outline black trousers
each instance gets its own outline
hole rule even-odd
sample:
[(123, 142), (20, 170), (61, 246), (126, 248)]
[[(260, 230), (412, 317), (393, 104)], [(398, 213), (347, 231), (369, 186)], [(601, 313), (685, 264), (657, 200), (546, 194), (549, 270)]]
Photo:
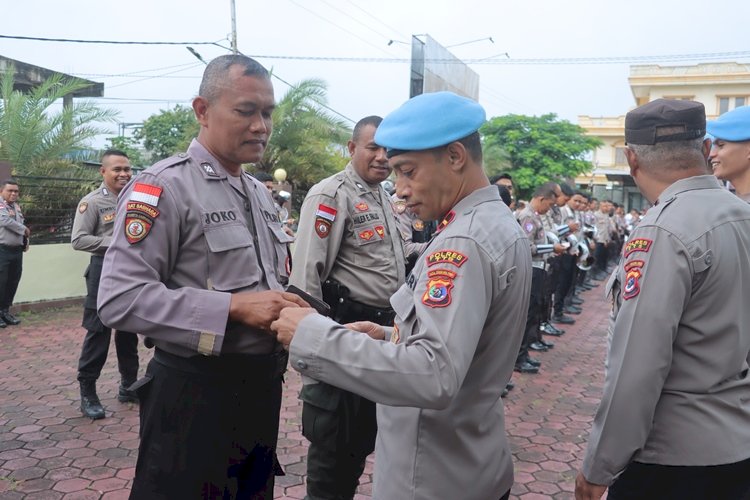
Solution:
[(606, 244), (597, 242), (595, 252), (595, 261), (594, 265), (595, 269), (601, 273), (606, 273), (606, 270), (608, 258), (608, 248)]
[(21, 246), (14, 247), (5, 245), (0, 245), (0, 310), (8, 310), (12, 304), (22, 275), (23, 247)]
[(632, 462), (609, 488), (608, 500), (750, 500), (750, 459), (736, 463), (716, 466), (670, 466)]
[[(96, 304), (103, 261), (103, 257), (94, 255), (90, 258), (90, 263), (84, 275), (86, 280), (87, 294), (84, 304), (84, 308), (82, 326), (87, 329), (78, 363), (78, 380), (97, 380), (105, 363), (108, 354), (112, 330), (101, 323), (96, 310)], [(115, 336), (115, 345), (118, 362), (118, 367), (122, 380), (127, 383), (131, 383), (136, 380), (138, 372), (138, 339), (135, 333), (116, 331)]]
[(551, 318), (553, 303), (553, 295), (559, 283), (561, 268), (561, 260), (560, 256), (553, 256), (548, 259), (548, 268), (543, 290), (540, 322), (545, 322), (550, 320)]
[(133, 385), (140, 399), (140, 443), (135, 476), (130, 496), (130, 500), (214, 499), (273, 499), (274, 475), (281, 472), (276, 457), (276, 449), (281, 401), (283, 368), (286, 364), (286, 356), (225, 355), (218, 357), (196, 356), (192, 358), (180, 358), (157, 349), (144, 377)]
[(562, 314), (565, 303), (564, 302), (573, 282), (576, 258), (575, 256), (565, 253), (559, 257), (560, 263), (560, 269), (557, 284), (554, 293), (554, 310), (555, 314)]
[[(303, 434), (310, 442), (307, 459), (307, 500), (341, 500), (353, 498), (361, 476), (364, 470), (367, 456), (374, 451), (377, 432), (376, 411), (375, 403), (358, 395), (324, 383), (304, 385), (300, 393), (300, 398), (303, 402), (302, 422)], [(335, 317), (338, 322), (345, 323), (365, 319), (390, 326), (393, 322), (392, 313), (379, 321), (378, 317), (366, 314), (360, 307), (345, 308), (345, 312)]]
[(545, 270), (533, 267), (530, 297), (525, 328), (522, 342), (517, 359), (516, 363), (521, 364), (528, 356), (528, 346), (542, 337), (539, 329), (542, 319), (543, 294), (548, 275)]

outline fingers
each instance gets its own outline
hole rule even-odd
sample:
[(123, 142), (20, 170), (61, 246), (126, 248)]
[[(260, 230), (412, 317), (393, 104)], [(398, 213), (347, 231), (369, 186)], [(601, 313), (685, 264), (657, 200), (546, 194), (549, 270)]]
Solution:
[(301, 307), (305, 307), (309, 308), (311, 306), (307, 302), (300, 297), (298, 295), (286, 292), (281, 292), (281, 298), (288, 302), (292, 302), (292, 304), (282, 306), (285, 307), (294, 307), (294, 305)]

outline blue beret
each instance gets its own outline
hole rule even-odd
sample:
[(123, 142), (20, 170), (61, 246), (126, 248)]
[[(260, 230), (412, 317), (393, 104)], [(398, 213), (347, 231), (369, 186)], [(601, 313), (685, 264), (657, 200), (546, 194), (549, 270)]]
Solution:
[(419, 95), (409, 100), (397, 109), (385, 117), (377, 129), (374, 139), (377, 144), (387, 149), (389, 158), (401, 152), (425, 150), (445, 145), (468, 136), (478, 130), (485, 121), (486, 115), (482, 106), (472, 100), (447, 91)]
[(716, 120), (707, 122), (707, 132), (717, 139), (732, 142), (740, 142), (750, 140), (750, 106), (742, 106), (723, 114)]

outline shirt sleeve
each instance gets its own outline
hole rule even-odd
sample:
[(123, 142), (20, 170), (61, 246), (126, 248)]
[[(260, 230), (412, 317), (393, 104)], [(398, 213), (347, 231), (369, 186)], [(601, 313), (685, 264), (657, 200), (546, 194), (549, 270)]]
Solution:
[(26, 226), (22, 223), (17, 221), (12, 217), (11, 217), (6, 203), (0, 201), (0, 226), (4, 227), (9, 230), (15, 233), (20, 235), (24, 235), (26, 230)]
[[(290, 283), (322, 300), (322, 283), (329, 275), (333, 267), (346, 231), (347, 215), (347, 209), (340, 191), (335, 198), (320, 194), (307, 197), (302, 205), (292, 261), (293, 265)], [(329, 218), (331, 211), (325, 209), (335, 209), (333, 221), (325, 218), (327, 213)]]
[(619, 303), (609, 351), (603, 397), (594, 421), (582, 469), (587, 480), (595, 484), (610, 485), (646, 442), (651, 430), (653, 417), (666, 379), (670, 371), (673, 352), (672, 347), (683, 312), (690, 298), (692, 277), (690, 252), (675, 236), (654, 226), (639, 228), (631, 237), (616, 272), (620, 282)]
[[(94, 203), (81, 201), (76, 211), (74, 219), (71, 237), (72, 247), (76, 250), (94, 253), (105, 250), (108, 247), (110, 238), (96, 235), (96, 230), (99, 219), (98, 210)], [(82, 207), (86, 207), (82, 213), (81, 209)]]
[(440, 409), (447, 407), (458, 392), (469, 369), (484, 326), (492, 299), (494, 274), (490, 259), (476, 243), (463, 237), (444, 240), (445, 249), (460, 253), (465, 259), (461, 266), (445, 263), (423, 268), (413, 290), (404, 284), (390, 300), (397, 314), (396, 323), (404, 340), (398, 343), (378, 341), (360, 333), (350, 331), (329, 319), (318, 315), (310, 315), (298, 325), (290, 350), (292, 366), (304, 375), (359, 394), (380, 404)]
[[(119, 197), (112, 242), (105, 256), (98, 295), (98, 312), (104, 324), (117, 329), (139, 333), (193, 349), (198, 348), (191, 340), (195, 333), (205, 332), (216, 335), (213, 352), (220, 352), (227, 323), (231, 294), (212, 290), (189, 287), (171, 288), (166, 285), (181, 252), (188, 253), (181, 247), (181, 223), (178, 198), (168, 186), (148, 174), (141, 174), (138, 181), (163, 188), (158, 203), (158, 215), (152, 219), (147, 234), (138, 241), (130, 243), (125, 233), (128, 215), (126, 207), (133, 185), (128, 186)], [(205, 256), (198, 256), (194, 264), (202, 272)]]

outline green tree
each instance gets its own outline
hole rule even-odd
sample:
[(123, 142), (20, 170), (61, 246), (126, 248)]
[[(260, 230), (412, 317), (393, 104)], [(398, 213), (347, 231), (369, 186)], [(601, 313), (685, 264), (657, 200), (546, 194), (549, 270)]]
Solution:
[(555, 114), (546, 114), (538, 117), (513, 114), (492, 118), (480, 130), (487, 148), (500, 148), (507, 154), (514, 183), (522, 196), (527, 197), (536, 186), (548, 181), (559, 181), (571, 178), (591, 170), (592, 166), (585, 158), (586, 154), (602, 144), (599, 139), (585, 135), (584, 129), (565, 120), (559, 120)]
[(279, 101), (273, 113), (274, 129), (262, 162), (256, 168), (271, 173), (278, 168), (285, 168), (289, 180), (295, 188), (295, 194), (304, 192), (321, 179), (341, 170), (348, 161), (345, 154), (347, 141), (351, 134), (351, 129), (341, 120), (327, 113), (322, 106), (326, 104), (326, 84), (320, 79), (307, 79), (292, 87)]
[(61, 175), (64, 169), (76, 169), (72, 158), (80, 158), (89, 140), (106, 132), (98, 123), (114, 121), (117, 115), (115, 111), (99, 107), (93, 103), (85, 101), (77, 101), (58, 110), (53, 109), (53, 105), (64, 97), (86, 87), (87, 83), (74, 79), (67, 79), (56, 73), (26, 94), (14, 89), (14, 69), (12, 65), (3, 76), (0, 85), (0, 160), (11, 162), (16, 173), (27, 175)]
[(133, 137), (117, 136), (108, 138), (109, 144), (106, 148), (111, 149), (115, 149), (124, 152), (129, 158), (131, 165), (139, 167), (143, 167), (148, 166), (140, 147), (139, 141)]
[(192, 108), (180, 105), (176, 105), (172, 110), (162, 110), (157, 114), (152, 115), (144, 121), (142, 127), (135, 131), (134, 136), (137, 140), (142, 140), (144, 146), (151, 155), (150, 161), (155, 162), (186, 150), (192, 138), (196, 137), (200, 127), (194, 115)]

